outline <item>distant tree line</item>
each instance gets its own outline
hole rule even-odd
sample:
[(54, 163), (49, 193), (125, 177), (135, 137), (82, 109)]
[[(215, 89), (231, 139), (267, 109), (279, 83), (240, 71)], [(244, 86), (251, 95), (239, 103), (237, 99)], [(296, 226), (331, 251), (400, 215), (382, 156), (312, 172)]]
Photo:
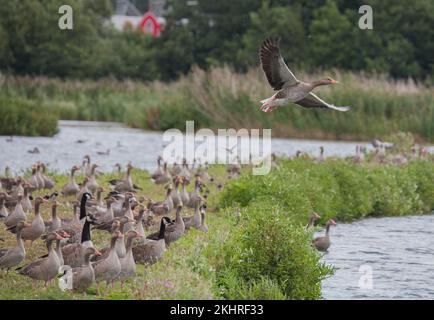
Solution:
[[(238, 71), (244, 71), (258, 64), (257, 51), (263, 39), (268, 36), (277, 36), (281, 38), (282, 51), (288, 63), (296, 69), (306, 70), (335, 68), (358, 71), (387, 73), (396, 78), (412, 77), (430, 83), (434, 82), (434, 0), (397, 1), (393, 0), (242, 0), (198, 0), (196, 6), (185, 0), (168, 0), (166, 5), (170, 8), (165, 29), (161, 37), (155, 39), (134, 30), (123, 32), (117, 31), (106, 23), (113, 11), (112, 0), (68, 0), (74, 11), (74, 30), (64, 32), (58, 28), (58, 8), (66, 2), (62, 0), (21, 0), (17, 1), (3, 1), (0, 7), (0, 70), (4, 73), (38, 75), (73, 78), (98, 78), (110, 76), (121, 79), (126, 78), (145, 80), (171, 80), (189, 71), (193, 64), (203, 68), (223, 64), (229, 64)], [(373, 30), (362, 30), (358, 28), (359, 6), (369, 4), (373, 9)]]

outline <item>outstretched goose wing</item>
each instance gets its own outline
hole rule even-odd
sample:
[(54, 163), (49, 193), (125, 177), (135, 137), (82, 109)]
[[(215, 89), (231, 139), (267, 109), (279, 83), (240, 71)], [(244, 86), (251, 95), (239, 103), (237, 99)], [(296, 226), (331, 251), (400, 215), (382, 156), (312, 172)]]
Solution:
[(296, 102), (295, 103), (303, 107), (308, 108), (327, 108), (336, 110), (341, 111), (347, 111), (351, 109), (351, 107), (347, 106), (337, 106), (327, 103), (314, 94), (314, 93), (310, 92), (306, 97)]
[(266, 76), (269, 83), (275, 90), (279, 90), (286, 86), (290, 86), (298, 83), (298, 80), (290, 70), (287, 66), (282, 57), (280, 53), (278, 40), (267, 38), (263, 43), (260, 49), (260, 59), (263, 70)]

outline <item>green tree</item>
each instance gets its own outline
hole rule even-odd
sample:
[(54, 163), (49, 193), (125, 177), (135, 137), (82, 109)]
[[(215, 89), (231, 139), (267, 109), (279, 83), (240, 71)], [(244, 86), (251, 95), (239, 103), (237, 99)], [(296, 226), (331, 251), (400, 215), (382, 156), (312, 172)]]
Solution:
[(250, 14), (251, 25), (242, 38), (243, 47), (238, 50), (238, 63), (246, 68), (257, 63), (258, 59), (258, 50), (263, 40), (267, 37), (273, 36), (281, 38), (282, 54), (288, 64), (301, 64), (305, 53), (305, 39), (304, 30), (302, 22), (301, 10), (299, 6), (275, 7), (270, 7), (267, 2), (263, 2), (262, 7), (256, 12)]

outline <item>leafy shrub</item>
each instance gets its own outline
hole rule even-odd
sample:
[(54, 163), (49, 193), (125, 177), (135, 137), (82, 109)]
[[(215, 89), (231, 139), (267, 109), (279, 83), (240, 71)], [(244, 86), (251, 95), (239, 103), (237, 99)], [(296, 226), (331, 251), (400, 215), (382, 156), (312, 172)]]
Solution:
[(320, 165), (308, 160), (296, 159), (289, 161), (281, 161), (281, 166), (266, 176), (246, 176), (228, 184), (221, 194), (220, 203), (223, 207), (232, 205), (236, 203), (243, 207), (248, 207), (264, 203), (271, 205), (279, 205), (294, 219), (300, 223), (306, 223), (308, 214), (313, 210), (318, 212), (323, 216), (322, 221), (331, 218), (336, 218), (341, 221), (350, 221), (371, 215), (380, 216), (387, 216), (424, 213), (429, 212), (434, 208), (434, 165), (427, 161), (412, 161), (406, 166), (373, 166), (367, 165), (361, 166), (342, 160), (336, 160), (330, 159)]
[(230, 234), (224, 246), (224, 262), (217, 268), (218, 280), (223, 289), (223, 294), (226, 298), (261, 299), (265, 298), (310, 299), (316, 299), (321, 297), (321, 280), (332, 273), (331, 269), (320, 262), (320, 255), (311, 247), (311, 235), (298, 225), (293, 222), (291, 218), (286, 215), (285, 211), (277, 207), (270, 207), (263, 205), (262, 207), (254, 206), (246, 208), (243, 216), (245, 217), (239, 227)]

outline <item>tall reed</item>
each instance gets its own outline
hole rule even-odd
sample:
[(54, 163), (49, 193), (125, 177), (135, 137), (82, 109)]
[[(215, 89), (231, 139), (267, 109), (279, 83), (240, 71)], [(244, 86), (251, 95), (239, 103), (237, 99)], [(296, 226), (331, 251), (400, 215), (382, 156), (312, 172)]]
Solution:
[(96, 81), (88, 80), (81, 81), (53, 79), (42, 77), (16, 77), (6, 76), (0, 77), (1, 90), (0, 95), (9, 99), (26, 99), (51, 106), (61, 119), (120, 121), (134, 127), (158, 130), (163, 130), (174, 127), (184, 129), (186, 120), (195, 120), (197, 127), (272, 128), (274, 137), (293, 137), (343, 139), (367, 139), (400, 131), (412, 132), (419, 140), (434, 141), (434, 88), (417, 84), (411, 80), (393, 80), (383, 75), (367, 75), (360, 73), (343, 72), (335, 70), (312, 74), (298, 73), (300, 79), (311, 80), (330, 75), (341, 82), (336, 86), (317, 88), (316, 93), (325, 100), (337, 105), (349, 105), (353, 107), (351, 111), (344, 113), (326, 110), (309, 110), (294, 106), (287, 106), (266, 115), (259, 110), (259, 100), (271, 96), (273, 92), (260, 69), (252, 69), (243, 74), (235, 73), (228, 67), (215, 67), (207, 71), (194, 67), (190, 73), (173, 82), (167, 83), (156, 81), (147, 83), (127, 80), (121, 81), (109, 78)]

